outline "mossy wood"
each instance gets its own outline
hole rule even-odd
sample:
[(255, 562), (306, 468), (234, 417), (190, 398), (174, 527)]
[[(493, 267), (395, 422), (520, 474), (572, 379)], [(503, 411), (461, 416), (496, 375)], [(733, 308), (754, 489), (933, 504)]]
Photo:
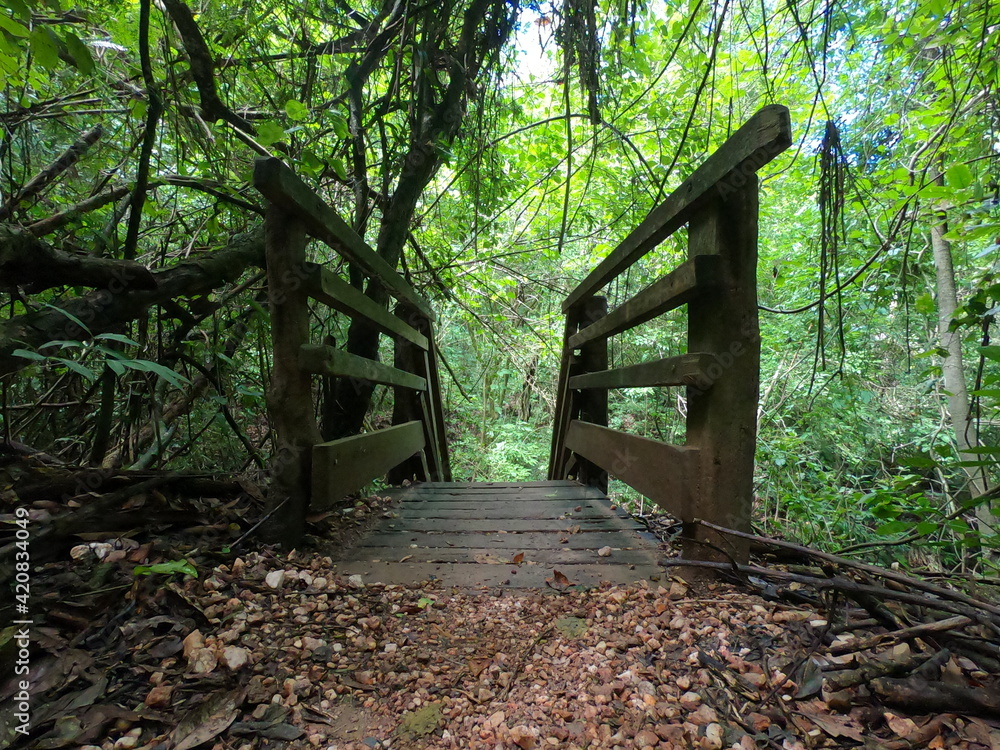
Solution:
[(300, 348), (299, 365), (306, 372), (314, 374), (337, 375), (385, 385), (402, 387), (420, 391), (426, 390), (427, 384), (425, 378), (395, 368), (376, 361), (367, 359), (330, 346), (307, 344)]
[(312, 510), (326, 510), (350, 494), (358, 491), (375, 479), (383, 476), (391, 469), (425, 448), (424, 428), (418, 420), (363, 434), (315, 445), (312, 449)]
[(562, 308), (565, 313), (593, 295), (691, 219), (701, 208), (713, 200), (745, 185), (749, 177), (792, 144), (789, 110), (783, 105), (770, 105), (761, 109), (708, 158), (674, 191), (658, 206), (567, 296)]
[(279, 159), (272, 157), (256, 159), (254, 174), (254, 186), (272, 203), (294, 214), (302, 221), (310, 235), (322, 241), (365, 270), (368, 275), (376, 279), (393, 296), (406, 302), (432, 320), (436, 317), (430, 304), (420, 295), (382, 258), (329, 206), (287, 166)]
[[(792, 144), (788, 109), (776, 105), (763, 108), (732, 136), (637, 227), (563, 302), (566, 320), (548, 477), (553, 480), (574, 476), (588, 482), (596, 464), (685, 521), (684, 557), (690, 559), (747, 561), (747, 545), (721, 537), (706, 526), (691, 523), (696, 517), (739, 531), (749, 531), (758, 403), (760, 342), (756, 292), (758, 220), (758, 183), (755, 171)], [(584, 414), (598, 392), (607, 395), (607, 389), (643, 386), (687, 386), (686, 446), (672, 446), (607, 428), (607, 419)], [(688, 315), (687, 354), (617, 369), (596, 365), (592, 347), (607, 346), (607, 339), (686, 303)], [(593, 315), (594, 294), (683, 225), (688, 225), (688, 260), (606, 315)]]
[(614, 369), (597, 371), (571, 377), (568, 384), (571, 389), (578, 390), (595, 388), (616, 389), (643, 387), (692, 385), (696, 386), (710, 383), (709, 369), (716, 360), (712, 355), (705, 353), (681, 355)]

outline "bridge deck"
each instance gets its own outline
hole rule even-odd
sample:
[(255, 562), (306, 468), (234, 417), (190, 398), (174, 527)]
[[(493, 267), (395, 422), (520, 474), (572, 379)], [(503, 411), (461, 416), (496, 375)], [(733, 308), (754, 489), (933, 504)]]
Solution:
[(558, 570), (573, 585), (593, 586), (605, 582), (617, 584), (666, 579), (663, 569), (658, 563), (658, 541), (625, 513), (614, 508), (601, 491), (569, 481), (513, 483), (422, 483), (401, 491), (401, 500), (392, 517), (385, 519), (354, 546), (336, 566), (342, 575), (360, 574), (365, 582), (411, 584), (430, 579), (461, 587), (488, 585), (515, 588), (545, 588), (547, 578), (559, 585)]

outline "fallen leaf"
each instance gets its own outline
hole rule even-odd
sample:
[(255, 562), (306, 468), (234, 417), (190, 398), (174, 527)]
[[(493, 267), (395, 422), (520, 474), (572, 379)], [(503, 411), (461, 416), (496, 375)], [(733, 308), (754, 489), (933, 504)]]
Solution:
[(557, 570), (553, 570), (553, 578), (545, 578), (546, 585), (556, 590), (560, 591), (572, 585), (568, 578), (564, 574)]
[(243, 702), (244, 690), (240, 689), (232, 692), (212, 695), (186, 714), (171, 734), (174, 750), (188, 750), (209, 741), (219, 735), (231, 725), (238, 714), (238, 708)]
[(519, 565), (524, 561), (524, 552), (516, 553), (511, 560), (512, 564)]

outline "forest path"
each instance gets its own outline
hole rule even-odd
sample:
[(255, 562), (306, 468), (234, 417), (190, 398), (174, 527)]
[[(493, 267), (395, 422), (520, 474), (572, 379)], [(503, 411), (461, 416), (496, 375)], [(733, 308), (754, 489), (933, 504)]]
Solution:
[(613, 506), (603, 492), (568, 480), (513, 483), (421, 483), (400, 491), (400, 504), (335, 565), (335, 572), (344, 576), (361, 575), (365, 582), (410, 585), (429, 580), (456, 587), (500, 586), (520, 589), (563, 588), (574, 585), (625, 584), (666, 579), (663, 567), (658, 562), (658, 541), (625, 512)]

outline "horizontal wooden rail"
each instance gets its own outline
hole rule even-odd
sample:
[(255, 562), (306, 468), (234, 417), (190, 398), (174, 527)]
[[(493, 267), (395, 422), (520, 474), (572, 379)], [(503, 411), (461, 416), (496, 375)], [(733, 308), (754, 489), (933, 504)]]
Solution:
[(383, 385), (396, 386), (422, 391), (427, 387), (426, 379), (413, 374), (367, 358), (354, 355), (331, 346), (305, 344), (300, 349), (299, 364), (302, 369), (310, 374), (333, 375), (359, 379)]
[(428, 350), (428, 339), (399, 317), (394, 315), (328, 269), (317, 264), (308, 264), (307, 274), (303, 281), (306, 293), (312, 298), (352, 318), (363, 317), (381, 332), (397, 339), (402, 338), (414, 344), (422, 350)]
[(567, 431), (565, 443), (569, 450), (599, 466), (682, 520), (689, 521), (693, 518), (693, 488), (697, 485), (699, 448), (671, 445), (578, 420), (572, 420)]
[(381, 284), (395, 297), (406, 302), (432, 321), (436, 317), (428, 301), (419, 294), (345, 222), (307, 185), (287, 166), (279, 159), (272, 157), (256, 159), (254, 173), (254, 186), (273, 204), (293, 214), (302, 221), (309, 234), (341, 252), (348, 260), (356, 263)]
[(599, 388), (620, 389), (642, 387), (700, 385), (708, 385), (710, 381), (708, 370), (715, 361), (715, 356), (705, 353), (695, 353), (671, 357), (619, 368), (588, 373), (571, 377), (569, 381), (569, 388), (576, 390)]
[(424, 426), (418, 421), (411, 421), (373, 432), (315, 445), (312, 449), (312, 501), (309, 510), (318, 511), (327, 509), (348, 495), (359, 490), (376, 478), (384, 475), (391, 469), (425, 447)]
[(563, 311), (567, 312), (595, 294), (608, 283), (679, 228), (712, 199), (726, 196), (742, 187), (755, 172), (792, 144), (789, 111), (782, 105), (770, 105), (760, 110), (710, 156), (634, 230), (568, 295), (562, 306)]
[(721, 280), (722, 259), (716, 255), (703, 255), (685, 262), (594, 323), (581, 330), (569, 339), (569, 346), (574, 349), (579, 348), (591, 341), (609, 337), (635, 327), (688, 302), (696, 295), (712, 288)]

